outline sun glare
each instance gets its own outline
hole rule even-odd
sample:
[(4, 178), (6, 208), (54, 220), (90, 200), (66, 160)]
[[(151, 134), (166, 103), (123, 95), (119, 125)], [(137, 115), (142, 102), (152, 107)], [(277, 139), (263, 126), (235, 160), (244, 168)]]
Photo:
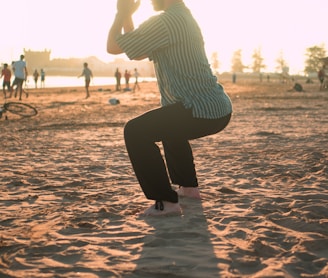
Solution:
[[(199, 23), (204, 35), (206, 48), (209, 58), (213, 52), (217, 52), (220, 63), (220, 71), (230, 71), (232, 57), (234, 52), (241, 49), (244, 64), (250, 64), (252, 55), (255, 49), (260, 49), (268, 71), (274, 71), (276, 60), (281, 52), (292, 70), (297, 73), (304, 69), (305, 52), (306, 48), (316, 45), (328, 46), (328, 39), (318, 29), (318, 19), (324, 19), (328, 4), (327, 0), (277, 0), (273, 1), (249, 0), (220, 1), (212, 0), (184, 0)], [(8, 62), (18, 58), (24, 48), (39, 51), (50, 49), (52, 58), (59, 58), (96, 56), (105, 61), (113, 60), (113, 56), (107, 54), (105, 48), (107, 34), (116, 12), (116, 1), (96, 0), (90, 5), (89, 1), (84, 0), (79, 2), (62, 0), (44, 2), (40, 0), (18, 0), (14, 2), (8, 2), (8, 10), (15, 10), (15, 17), (10, 13), (4, 14), (2, 22), (6, 22), (12, 28), (3, 28), (2, 35), (5, 39), (0, 45), (0, 62)], [(151, 1), (143, 0), (140, 9), (134, 16), (136, 26), (149, 17), (155, 14), (152, 8)], [(18, 5), (20, 9), (14, 9)]]

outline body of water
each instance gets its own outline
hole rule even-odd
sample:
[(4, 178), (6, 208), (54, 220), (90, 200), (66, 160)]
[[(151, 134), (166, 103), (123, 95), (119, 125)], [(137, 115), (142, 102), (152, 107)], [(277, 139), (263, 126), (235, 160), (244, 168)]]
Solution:
[[(46, 76), (45, 81), (45, 88), (67, 87), (71, 87), (84, 86), (84, 77), (78, 78), (74, 76)], [(115, 85), (117, 80), (113, 77), (94, 77), (91, 82), (89, 86), (102, 86)], [(156, 81), (156, 78), (150, 77), (139, 77), (138, 82), (152, 82)], [(33, 78), (29, 77), (26, 83), (26, 88), (35, 88), (35, 84)], [(132, 77), (129, 83), (134, 84), (136, 78)], [(123, 77), (121, 80), (121, 85), (124, 86), (125, 84), (125, 80)], [(40, 78), (39, 78), (37, 86), (39, 88), (41, 87)]]

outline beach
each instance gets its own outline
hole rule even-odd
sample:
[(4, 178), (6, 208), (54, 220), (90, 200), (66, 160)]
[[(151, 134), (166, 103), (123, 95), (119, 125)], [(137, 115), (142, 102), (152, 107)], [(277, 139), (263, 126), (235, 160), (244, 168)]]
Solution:
[[(21, 100), (36, 107), (39, 115), (26, 119), (7, 112), (8, 119), (0, 118), (0, 168), (0, 277), (127, 277), (131, 278), (160, 277), (328, 277), (328, 91), (319, 91), (319, 83), (303, 84), (304, 92), (291, 91), (292, 84), (275, 81), (239, 80), (234, 85), (229, 79), (221, 81), (233, 103), (233, 116), (227, 128), (219, 134), (191, 141), (202, 200), (183, 198), (179, 200), (182, 210), (182, 216), (146, 217), (138, 215), (153, 203), (145, 198), (134, 175), (124, 144), (123, 127), (128, 120), (148, 110), (158, 107), (160, 102), (157, 85), (153, 82), (140, 83), (141, 91), (114, 92), (114, 86), (102, 87), (91, 86), (91, 98), (85, 99), (84, 87), (29, 89), (29, 97)], [(109, 99), (119, 99), (119, 104), (111, 105)]]

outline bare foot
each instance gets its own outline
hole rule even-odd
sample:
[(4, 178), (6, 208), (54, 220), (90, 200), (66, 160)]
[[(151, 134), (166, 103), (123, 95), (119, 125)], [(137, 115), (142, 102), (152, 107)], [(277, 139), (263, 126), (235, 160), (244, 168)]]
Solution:
[(195, 199), (201, 199), (200, 193), (198, 187), (186, 187), (180, 186), (178, 190), (177, 189), (177, 194), (181, 197), (187, 197)]
[(155, 216), (174, 215), (181, 215), (181, 208), (179, 204), (166, 201), (162, 201), (163, 207), (157, 207), (156, 204), (153, 205), (147, 209), (142, 213), (140, 214), (143, 216)]

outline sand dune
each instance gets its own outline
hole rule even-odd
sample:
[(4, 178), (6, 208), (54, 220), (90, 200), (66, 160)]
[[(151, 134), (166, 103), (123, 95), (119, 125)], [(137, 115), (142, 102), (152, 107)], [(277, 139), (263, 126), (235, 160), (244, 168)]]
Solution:
[[(318, 84), (304, 84), (306, 92), (287, 92), (290, 85), (276, 82), (245, 82), (233, 85), (227, 80), (224, 84), (234, 104), (234, 113), (231, 123), (222, 133), (192, 142), (199, 177), (202, 200), (196, 201), (184, 198), (180, 200), (184, 215), (158, 218), (137, 216), (151, 203), (143, 196), (132, 170), (123, 142), (123, 126), (127, 120), (147, 110), (158, 106), (159, 98), (156, 83), (143, 83), (141, 92), (115, 92), (93, 87), (91, 99), (84, 100), (84, 88), (71, 88), (31, 90), (29, 98), (22, 100), (37, 107), (39, 113), (36, 117), (23, 119), (8, 113), (9, 120), (0, 119), (1, 138), (0, 213), (0, 277), (209, 277), (328, 277), (328, 92), (318, 92)], [(109, 105), (109, 98), (119, 98), (120, 105)]]

